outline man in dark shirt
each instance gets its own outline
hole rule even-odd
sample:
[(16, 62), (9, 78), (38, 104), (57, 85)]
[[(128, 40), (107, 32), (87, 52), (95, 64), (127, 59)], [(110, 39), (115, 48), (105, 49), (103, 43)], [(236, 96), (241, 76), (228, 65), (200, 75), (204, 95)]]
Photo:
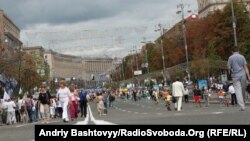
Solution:
[(42, 123), (49, 123), (50, 113), (49, 111), (50, 107), (50, 102), (51, 96), (49, 92), (45, 90), (47, 89), (45, 87), (43, 84), (40, 88), (39, 99), (38, 97), (39, 102), (40, 110), (42, 118)]

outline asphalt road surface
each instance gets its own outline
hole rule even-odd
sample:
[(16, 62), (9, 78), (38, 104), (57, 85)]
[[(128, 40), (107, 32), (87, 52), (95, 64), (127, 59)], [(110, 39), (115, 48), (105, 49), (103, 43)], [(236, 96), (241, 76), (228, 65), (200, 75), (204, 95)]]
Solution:
[[(232, 107), (231, 105), (228, 107), (218, 104), (212, 104), (207, 108), (203, 106), (202, 108), (194, 106), (194, 103), (183, 104), (183, 110), (180, 112), (174, 111), (172, 107), (172, 111), (168, 111), (161, 100), (159, 104), (156, 104), (152, 101), (147, 102), (145, 99), (138, 101), (127, 100), (117, 99), (114, 103), (113, 107), (108, 108), (108, 114), (100, 116), (97, 112), (95, 103), (89, 103), (88, 110), (88, 114), (86, 118), (80, 118), (76, 121), (71, 121), (67, 123), (63, 123), (61, 119), (57, 118), (51, 120), (49, 124), (61, 125), (62, 124), (71, 124), (83, 126), (90, 125), (132, 125), (142, 125), (146, 124), (157, 125), (207, 125), (215, 124), (230, 125), (250, 125), (250, 107), (248, 104), (245, 111), (239, 111), (239, 107)], [(35, 123), (21, 124), (9, 125), (5, 125), (0, 127), (0, 141), (30, 141), (34, 140), (34, 125), (41, 124), (39, 121)]]

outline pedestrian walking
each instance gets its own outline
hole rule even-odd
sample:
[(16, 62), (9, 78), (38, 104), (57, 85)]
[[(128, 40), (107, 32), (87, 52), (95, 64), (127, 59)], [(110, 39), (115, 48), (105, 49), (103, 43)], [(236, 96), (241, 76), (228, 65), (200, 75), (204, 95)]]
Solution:
[(80, 107), (81, 117), (85, 116), (83, 117), (86, 118), (87, 112), (87, 105), (88, 101), (87, 96), (88, 95), (87, 91), (82, 91), (79, 93), (80, 101)]
[(41, 85), (40, 87), (40, 91), (38, 99), (39, 100), (38, 104), (39, 102), (38, 106), (39, 105), (38, 107), (40, 107), (40, 111), (42, 120), (42, 124), (47, 123), (49, 123), (50, 115), (50, 104), (51, 94), (46, 90), (46, 86), (45, 85)]
[(224, 103), (224, 99), (225, 93), (223, 89), (220, 89), (218, 92), (219, 103), (222, 105)]
[(167, 106), (168, 111), (171, 111), (171, 100), (172, 96), (170, 94), (168, 89), (164, 89), (164, 91), (162, 93), (162, 97), (165, 103), (166, 108)]
[(233, 54), (229, 57), (227, 65), (228, 65), (229, 73), (231, 76), (233, 82), (233, 86), (234, 86), (237, 99), (237, 103), (238, 103), (240, 107), (240, 111), (244, 111), (245, 109), (245, 97), (246, 83), (247, 79), (250, 80), (249, 70), (248, 69), (246, 60), (244, 56), (239, 53), (238, 47), (234, 47), (232, 51)]
[(186, 85), (184, 88), (184, 102), (187, 103), (189, 102), (189, 91)]
[(69, 121), (68, 108), (69, 101), (70, 91), (68, 87), (66, 87), (66, 82), (65, 80), (61, 80), (60, 85), (60, 87), (57, 93), (57, 99), (59, 100), (63, 110), (62, 117), (62, 118), (64, 122), (68, 122)]
[(16, 105), (14, 101), (12, 99), (8, 99), (6, 104), (7, 112), (7, 122), (5, 122), (9, 125), (13, 125), (12, 124), (16, 123), (16, 119), (15, 112)]
[(193, 93), (194, 97), (194, 101), (196, 105), (198, 107), (197, 105), (199, 105), (200, 108), (201, 106), (201, 91), (196, 84), (194, 87)]
[(80, 100), (77, 90), (75, 88), (74, 84), (71, 84), (70, 89), (69, 87), (70, 91), (69, 101), (70, 113), (71, 119), (72, 121), (76, 119), (77, 119), (78, 111), (78, 100)]
[(132, 94), (134, 101), (137, 101), (137, 92), (134, 88), (132, 91)]
[(56, 101), (56, 116), (60, 118), (62, 118), (62, 114), (63, 110), (60, 102), (57, 98), (55, 101)]
[(231, 104), (232, 106), (237, 105), (237, 100), (234, 87), (232, 81), (230, 81), (229, 84), (228, 93), (232, 94), (231, 95)]
[(19, 108), (18, 99), (15, 98), (14, 101), (16, 106), (15, 109), (16, 122), (19, 123), (20, 123), (20, 112)]
[(25, 107), (28, 114), (29, 122), (33, 122), (32, 115), (32, 109), (34, 105), (32, 98), (32, 96), (30, 95), (28, 95), (24, 102), (25, 102)]
[(209, 93), (208, 89), (204, 86), (202, 89), (202, 92), (204, 97), (205, 107), (209, 107)]
[(156, 89), (154, 90), (153, 91), (153, 97), (156, 105), (157, 104), (159, 103), (159, 95)]
[(51, 98), (50, 101), (50, 116), (51, 118), (55, 118), (56, 116), (56, 103), (54, 98)]
[(105, 108), (104, 103), (104, 99), (101, 93), (97, 93), (97, 95), (95, 99), (97, 106), (97, 110), (99, 115), (101, 116), (102, 115), (106, 115), (104, 112)]
[(109, 107), (113, 107), (113, 101), (114, 103), (116, 96), (115, 98), (115, 94), (111, 92), (109, 95)]
[(182, 103), (182, 97), (184, 93), (184, 86), (183, 84), (177, 76), (176, 80), (172, 85), (172, 93), (173, 97), (174, 97), (176, 98), (175, 109), (177, 109), (177, 111), (181, 111)]

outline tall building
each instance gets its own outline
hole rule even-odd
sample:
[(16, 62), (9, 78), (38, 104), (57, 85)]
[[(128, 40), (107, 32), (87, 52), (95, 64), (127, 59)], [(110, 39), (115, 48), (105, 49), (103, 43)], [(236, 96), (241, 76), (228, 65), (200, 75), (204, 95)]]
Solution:
[(61, 78), (68, 79), (75, 78), (79, 79), (83, 79), (84, 74), (83, 69), (83, 67), (82, 58), (80, 57), (68, 55), (60, 54), (51, 50), (45, 50), (44, 56), (45, 62), (49, 65), (50, 73), (50, 79), (52, 80), (57, 78), (58, 79), (63, 79)]
[(111, 67), (112, 69), (113, 63), (113, 59), (111, 58), (102, 58), (92, 57), (90, 58), (83, 58), (83, 65), (85, 72), (85, 80), (94, 80), (92, 79), (99, 81), (100, 81), (100, 78), (103, 73), (107, 73), (107, 72)]
[(100, 81), (100, 75), (107, 72), (113, 65), (112, 63), (113, 59), (111, 58), (101, 58), (89, 57), (91, 58), (84, 57), (80, 57), (68, 55), (61, 54), (53, 51), (51, 50), (45, 50), (44, 54), (44, 58), (48, 65), (49, 65), (50, 73), (50, 80), (61, 79), (63, 78), (67, 80), (74, 78), (79, 80), (83, 80), (87, 81), (96, 82)]
[[(232, 0), (197, 0), (198, 4), (198, 9), (199, 17), (201, 18), (205, 17), (210, 14), (217, 10), (221, 10), (225, 7), (227, 3), (231, 1)], [(249, 10), (250, 10), (249, 8), (250, 0), (233, 0), (238, 2), (242, 2), (246, 5), (246, 9)]]
[(48, 70), (48, 65), (45, 61), (44, 56), (45, 49), (41, 46), (37, 46), (33, 47), (23, 47), (22, 50), (24, 53), (30, 54), (33, 58), (36, 64), (37, 72), (39, 74), (42, 76), (45, 76), (46, 70)]
[[(8, 80), (5, 74), (5, 68), (12, 65), (12, 62), (17, 61), (12, 59), (16, 49), (18, 49), (18, 47), (21, 47), (22, 43), (20, 40), (20, 30), (11, 19), (11, 18), (7, 16), (7, 15), (4, 11), (0, 9), (0, 83), (1, 81), (0, 86), (3, 82), (4, 85)], [(12, 84), (16, 83), (16, 82), (13, 78)], [(12, 92), (8, 93), (11, 94), (11, 93)]]
[(14, 50), (22, 45), (22, 42), (20, 40), (20, 30), (11, 19), (11, 18), (7, 16), (7, 15), (4, 11), (0, 9), (0, 53), (6, 52), (13, 52)]

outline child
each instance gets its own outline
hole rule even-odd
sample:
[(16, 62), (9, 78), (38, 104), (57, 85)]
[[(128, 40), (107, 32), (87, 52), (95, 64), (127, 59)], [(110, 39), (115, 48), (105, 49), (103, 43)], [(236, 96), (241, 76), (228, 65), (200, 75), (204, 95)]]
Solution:
[(172, 96), (170, 95), (168, 90), (166, 89), (165, 89), (162, 94), (163, 99), (165, 102), (165, 106), (167, 107), (168, 111), (171, 111), (171, 100)]
[(220, 104), (223, 104), (224, 98), (224, 93), (223, 89), (220, 89), (218, 93), (219, 100)]
[(51, 118), (55, 118), (55, 116), (56, 104), (55, 99), (51, 99), (50, 102), (51, 102), (50, 105), (50, 114)]

